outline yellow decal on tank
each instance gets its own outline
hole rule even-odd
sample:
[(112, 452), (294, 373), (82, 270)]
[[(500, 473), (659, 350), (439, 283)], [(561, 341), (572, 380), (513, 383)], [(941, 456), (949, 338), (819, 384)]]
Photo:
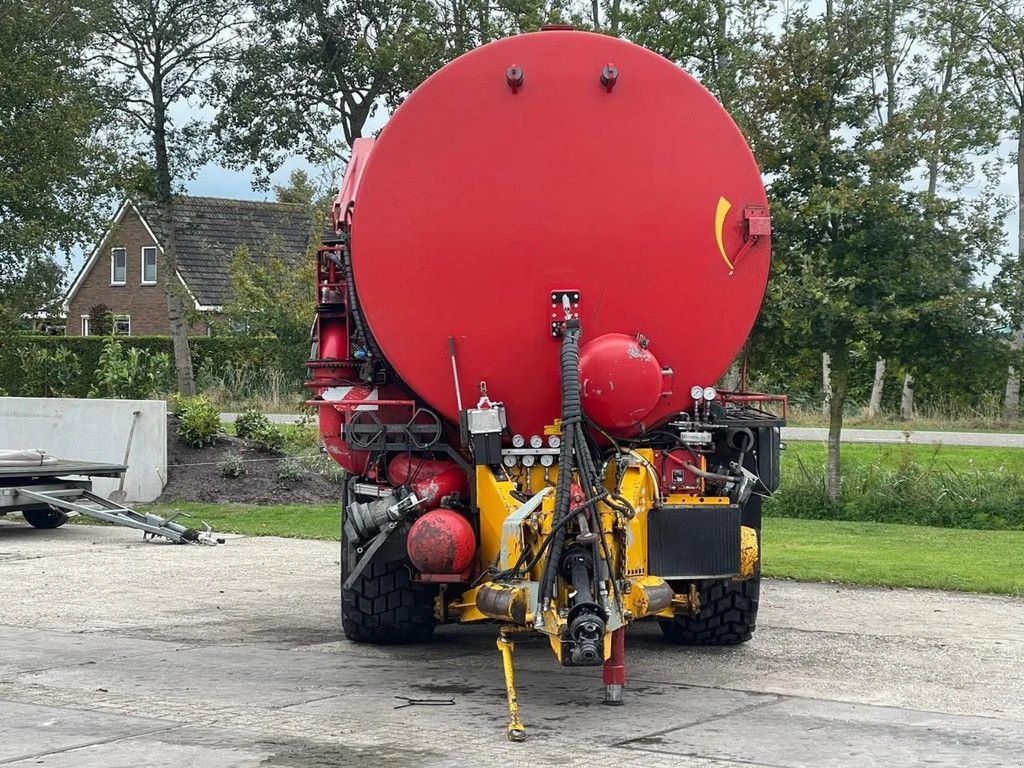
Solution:
[(725, 250), (723, 239), (723, 234), (725, 219), (731, 207), (731, 203), (723, 196), (719, 198), (717, 206), (715, 228), (717, 244), (720, 254), (725, 263), (729, 269), (731, 274), (735, 267), (728, 257)]

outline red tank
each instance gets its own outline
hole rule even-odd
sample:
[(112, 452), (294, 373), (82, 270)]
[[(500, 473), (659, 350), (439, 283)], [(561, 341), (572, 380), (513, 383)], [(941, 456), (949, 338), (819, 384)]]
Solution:
[(474, 405), (482, 381), (491, 400), (505, 402), (511, 432), (538, 435), (560, 415), (560, 340), (553, 326), (568, 315), (579, 318), (588, 415), (607, 429), (624, 433), (691, 406), (690, 387), (713, 385), (744, 345), (761, 305), (769, 269), (770, 229), (761, 175), (739, 130), (717, 100), (695, 80), (666, 59), (623, 40), (591, 33), (551, 30), (496, 41), (456, 59), (428, 79), (397, 110), (374, 143), (360, 141), (338, 216), (351, 212), (352, 269), (359, 303), (375, 342), (398, 377), (451, 423), (459, 419), (449, 340), (454, 340), (463, 407)]

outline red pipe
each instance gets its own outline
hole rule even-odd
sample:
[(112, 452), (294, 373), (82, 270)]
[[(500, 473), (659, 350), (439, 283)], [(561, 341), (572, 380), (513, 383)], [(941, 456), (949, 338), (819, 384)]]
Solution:
[(622, 690), (625, 683), (625, 626), (613, 630), (611, 640), (611, 652), (603, 667), (603, 681), (605, 685), (605, 696), (603, 704), (617, 706), (622, 704)]

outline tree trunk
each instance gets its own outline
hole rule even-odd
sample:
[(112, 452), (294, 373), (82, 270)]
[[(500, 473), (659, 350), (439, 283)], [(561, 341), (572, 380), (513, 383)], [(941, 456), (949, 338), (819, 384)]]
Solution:
[[(1024, 262), (1024, 104), (1018, 112), (1017, 169), (1018, 203), (1018, 259)], [(1004, 418), (1010, 420), (1018, 418), (1019, 414), (1020, 382), (1020, 373), (1012, 364), (1009, 368), (1004, 400)], [(1015, 329), (1011, 342), (1011, 350), (1016, 353), (1021, 351), (1024, 346), (1024, 324)]]
[(162, 263), (158, 271), (159, 280), (165, 294), (177, 377), (177, 392), (184, 396), (193, 396), (196, 392), (188, 338), (188, 329), (181, 306), (181, 296), (184, 292), (184, 286), (178, 284), (177, 276), (175, 234), (175, 219), (166, 136), (168, 117), (163, 99), (161, 70), (159, 61), (154, 64), (154, 72), (152, 93), (154, 106), (153, 133), (155, 168), (156, 202), (160, 212)]
[(741, 381), (743, 357), (743, 352), (735, 359), (728, 370), (722, 378), (721, 388), (727, 391), (738, 391), (741, 387)]
[(830, 417), (830, 404), (832, 399), (833, 393), (830, 372), (830, 356), (827, 352), (822, 354), (822, 376), (823, 398), (823, 416)]
[(867, 413), (868, 418), (876, 418), (880, 412), (886, 366), (886, 360), (883, 358), (877, 358), (874, 380)]
[(592, 0), (591, 6), (592, 14), (592, 21), (595, 30), (600, 31), (600, 9), (599, 0)]
[(913, 386), (914, 380), (911, 372), (906, 372), (904, 380), (901, 400), (900, 415), (901, 419), (905, 421), (909, 421), (913, 419)]
[[(1004, 419), (1013, 420), (1018, 418), (1019, 414), (1020, 386), (1020, 372), (1013, 364), (1009, 367), (1004, 399)], [(1024, 346), (1024, 326), (1015, 329), (1011, 339), (1011, 351), (1018, 354)]]
[(841, 502), (842, 494), (841, 458), (840, 454), (843, 419), (843, 409), (848, 389), (848, 352), (843, 350), (838, 352), (831, 371), (831, 380), (832, 390), (830, 394), (828, 411), (829, 417), (827, 479), (827, 496), (829, 501), (834, 504)]

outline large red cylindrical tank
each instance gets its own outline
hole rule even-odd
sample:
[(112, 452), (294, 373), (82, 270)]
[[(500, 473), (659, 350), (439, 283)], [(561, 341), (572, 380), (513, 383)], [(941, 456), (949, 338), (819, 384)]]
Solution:
[[(714, 384), (744, 344), (759, 309), (768, 275), (770, 247), (765, 193), (758, 168), (738, 128), (713, 96), (677, 66), (645, 49), (609, 36), (560, 30), (523, 35), (494, 42), (452, 61), (415, 90), (388, 122), (363, 165), (352, 223), (352, 256), (357, 294), (374, 338), (400, 378), (451, 422), (458, 418), (449, 347), (453, 337), (464, 402), (473, 403), (482, 380), (491, 399), (506, 403), (511, 432), (538, 434), (559, 416), (559, 341), (551, 323), (564, 318), (563, 295), (583, 326), (582, 344), (607, 334), (643, 335), (671, 386), (642, 420), (649, 425), (691, 405), (690, 388)], [(601, 76), (611, 64), (618, 77)]]

